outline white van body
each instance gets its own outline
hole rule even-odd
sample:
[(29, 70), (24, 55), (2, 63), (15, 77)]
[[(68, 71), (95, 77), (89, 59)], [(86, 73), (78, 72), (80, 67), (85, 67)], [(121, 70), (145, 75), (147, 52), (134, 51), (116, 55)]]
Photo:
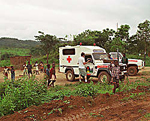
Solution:
[[(143, 69), (144, 67), (144, 61), (139, 59), (128, 59), (128, 61), (127, 70), (129, 75), (133, 75), (132, 76), (137, 74), (139, 70)], [(117, 59), (117, 52), (111, 52), (109, 53), (113, 59)], [(119, 62), (121, 63), (123, 57), (122, 53), (119, 52), (118, 55), (119, 53)]]
[[(79, 46), (70, 46), (60, 47), (59, 50), (59, 71), (65, 73), (68, 81), (73, 81), (75, 77), (79, 76), (79, 71), (78, 58), (81, 57), (81, 53), (84, 52), (85, 54), (85, 61), (90, 58), (91, 60), (91, 62), (90, 62), (85, 65), (87, 69), (87, 73), (88, 77), (98, 77), (100, 81), (102, 81), (105, 75), (106, 78), (107, 76), (107, 80), (110, 80), (111, 76), (111, 73), (109, 69), (110, 63), (104, 63), (104, 60), (108, 60), (108, 56), (107, 55), (106, 50), (98, 46), (81, 46), (77, 45)], [(124, 74), (122, 71), (122, 75), (124, 76)], [(125, 70), (125, 67), (121, 68), (123, 69), (124, 68)], [(70, 75), (70, 80), (69, 78)]]

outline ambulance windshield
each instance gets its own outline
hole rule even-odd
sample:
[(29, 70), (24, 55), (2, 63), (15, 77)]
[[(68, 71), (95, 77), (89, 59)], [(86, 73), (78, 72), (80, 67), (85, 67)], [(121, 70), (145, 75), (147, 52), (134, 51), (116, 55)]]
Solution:
[(108, 55), (105, 53), (93, 53), (93, 56), (95, 60), (108, 60)]

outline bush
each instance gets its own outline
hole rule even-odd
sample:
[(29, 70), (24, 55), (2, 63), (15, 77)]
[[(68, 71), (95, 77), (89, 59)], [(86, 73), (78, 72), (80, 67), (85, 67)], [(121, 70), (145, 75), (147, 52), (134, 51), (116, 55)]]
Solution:
[[(30, 106), (33, 105), (38, 105), (42, 103), (43, 93), (44, 95), (47, 91), (47, 88), (45, 83), (44, 85), (44, 81), (38, 81), (34, 79), (34, 77), (28, 80), (27, 78), (23, 78), (18, 80), (13, 83), (11, 81), (7, 80), (1, 85), (5, 85), (5, 87), (0, 87), (1, 92), (0, 105), (0, 116), (13, 113), (14, 111), (18, 111), (25, 108)], [(7, 86), (6, 84), (7, 82)]]
[(76, 93), (77, 95), (87, 97), (88, 96), (92, 96), (92, 97), (96, 95), (98, 91), (98, 89), (94, 86), (93, 82), (90, 82), (90, 84), (82, 84), (77, 87), (75, 91), (75, 95)]
[[(0, 96), (1, 94), (0, 101), (0, 116), (10, 114), (14, 112), (14, 111), (18, 111), (32, 105), (38, 105), (46, 102), (50, 102), (52, 100), (59, 100), (64, 98), (64, 96), (67, 96), (68, 97), (72, 95), (78, 96), (82, 96), (86, 97), (90, 96), (93, 97), (97, 95), (98, 93), (103, 94), (107, 93), (112, 94), (113, 94), (112, 91), (113, 85), (109, 85), (106, 83), (102, 83), (94, 84), (93, 82), (87, 83), (65, 84), (67, 85), (63, 86), (56, 85), (55, 88), (50, 88), (48, 91), (47, 88), (46, 82), (45, 80), (39, 81), (35, 80), (35, 78), (34, 77), (28, 80), (28, 77), (25, 77), (18, 80), (16, 80), (13, 84), (11, 81), (7, 80), (5, 82), (1, 83), (0, 84)], [(126, 92), (132, 89), (136, 89), (139, 86), (150, 86), (148, 79), (145, 80), (147, 81), (142, 81), (138, 80), (134, 82), (129, 82), (129, 80), (126, 81), (128, 81), (127, 84), (121, 83), (119, 89), (117, 89), (117, 92)]]

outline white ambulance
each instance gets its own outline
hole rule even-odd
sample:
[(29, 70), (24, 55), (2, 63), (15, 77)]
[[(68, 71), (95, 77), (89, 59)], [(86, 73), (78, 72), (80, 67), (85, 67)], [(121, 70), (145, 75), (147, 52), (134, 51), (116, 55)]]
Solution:
[[(144, 61), (139, 59), (128, 59), (127, 71), (130, 76), (134, 76), (138, 74), (136, 73), (140, 72), (138, 71), (144, 68)], [(109, 53), (113, 59), (117, 59), (117, 52), (111, 52)], [(121, 61), (123, 57), (122, 53), (119, 52), (118, 55), (119, 53), (119, 61), (121, 64)]]
[[(88, 79), (90, 77), (98, 77), (98, 79), (100, 82), (104, 82), (105, 81), (110, 82), (111, 78), (111, 74), (109, 66), (110, 66), (110, 62), (113, 60), (109, 60), (108, 57), (107, 53), (106, 53), (105, 49), (102, 48), (98, 46), (83, 46), (77, 45), (79, 46), (70, 46), (60, 47), (59, 50), (59, 71), (62, 72), (66, 74), (66, 79), (69, 81), (74, 81), (76, 76), (77, 78), (79, 75), (79, 71), (78, 58), (81, 57), (81, 53), (84, 52), (85, 54), (85, 60), (86, 62), (89, 58), (91, 61), (86, 64), (87, 75)], [(126, 69), (126, 68), (123, 64), (119, 66), (121, 67), (120, 68), (122, 73), (120, 75), (120, 79), (122, 79), (123, 80), (125, 76), (124, 75), (123, 71), (127, 70)]]

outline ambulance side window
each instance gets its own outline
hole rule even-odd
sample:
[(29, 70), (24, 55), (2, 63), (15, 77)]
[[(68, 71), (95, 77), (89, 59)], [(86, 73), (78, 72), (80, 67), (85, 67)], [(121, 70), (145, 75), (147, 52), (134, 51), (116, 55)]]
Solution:
[(86, 63), (89, 59), (91, 64), (92, 62), (93, 64), (93, 60), (91, 55), (85, 55), (85, 56)]
[(75, 55), (75, 49), (74, 48), (72, 49), (63, 49), (63, 55)]

